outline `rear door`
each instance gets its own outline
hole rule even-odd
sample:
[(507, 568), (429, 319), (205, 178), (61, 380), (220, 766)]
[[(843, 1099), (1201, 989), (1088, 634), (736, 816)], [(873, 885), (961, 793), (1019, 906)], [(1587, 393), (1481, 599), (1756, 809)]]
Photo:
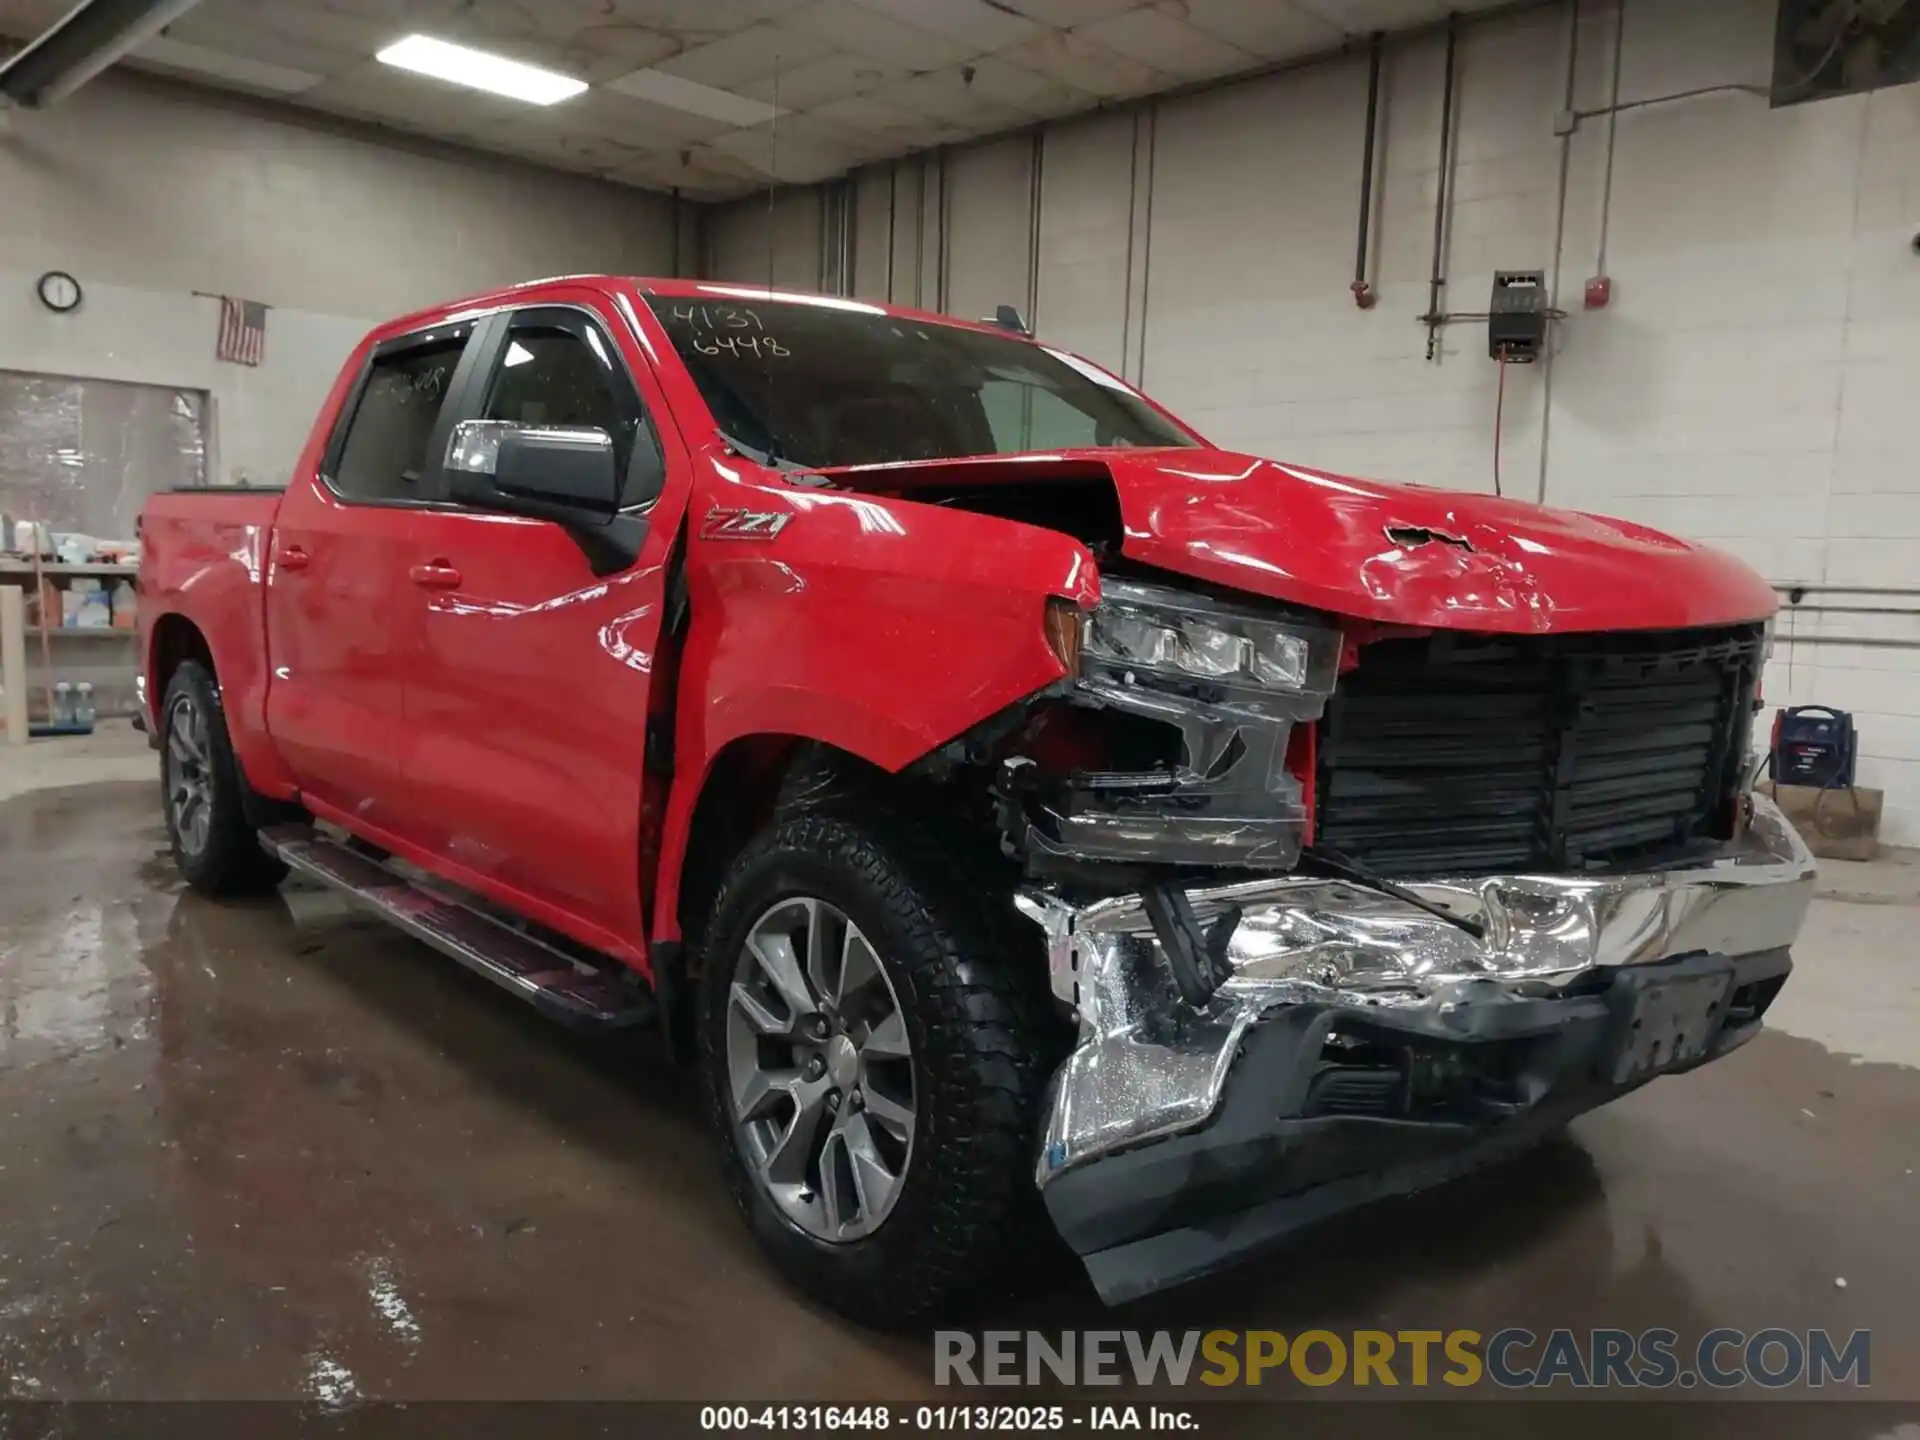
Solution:
[(405, 778), (410, 827), (449, 874), (576, 938), (616, 954), (644, 955), (639, 858), (649, 695), (661, 625), (667, 562), (685, 500), (689, 460), (664, 418), (663, 400), (626, 324), (597, 293), (583, 292), (578, 303), (522, 309), (491, 323), (470, 395), (473, 416), (536, 425), (590, 426), (612, 434), (625, 479), (623, 509), (647, 523), (637, 563), (611, 568), (558, 523), (452, 505), (422, 514), (410, 538), (418, 644), (408, 666), (407, 704), (411, 738)]
[(267, 726), (309, 803), (348, 824), (388, 832), (398, 826), (399, 757), (405, 743), (404, 666), (418, 643), (418, 609), (407, 575), (418, 517), (441, 493), (439, 472), (450, 421), (449, 398), (462, 379), (474, 326), (468, 324), (399, 337), (373, 346), (315, 470), (293, 477), (276, 518), (267, 589), (267, 628), (273, 672), (267, 699)]

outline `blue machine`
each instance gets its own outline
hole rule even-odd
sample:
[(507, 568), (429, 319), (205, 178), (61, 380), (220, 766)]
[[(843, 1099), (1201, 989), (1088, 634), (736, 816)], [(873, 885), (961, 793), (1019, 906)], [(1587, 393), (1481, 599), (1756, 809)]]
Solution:
[(1855, 727), (1850, 713), (1819, 706), (1786, 707), (1775, 716), (1769, 769), (1776, 783), (1828, 788), (1847, 787), (1854, 785), (1857, 742)]

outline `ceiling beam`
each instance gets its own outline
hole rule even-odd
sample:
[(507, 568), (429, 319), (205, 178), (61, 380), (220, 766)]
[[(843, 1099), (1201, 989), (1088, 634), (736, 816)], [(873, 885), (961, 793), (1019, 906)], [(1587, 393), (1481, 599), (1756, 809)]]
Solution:
[(60, 101), (193, 7), (197, 0), (82, 0), (70, 13), (0, 67), (0, 103), (40, 109)]

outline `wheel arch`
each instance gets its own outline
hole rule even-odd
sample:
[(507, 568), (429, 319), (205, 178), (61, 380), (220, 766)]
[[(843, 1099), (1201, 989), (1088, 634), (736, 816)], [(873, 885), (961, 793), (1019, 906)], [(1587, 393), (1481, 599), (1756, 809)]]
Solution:
[(844, 790), (889, 783), (889, 772), (852, 751), (816, 737), (782, 732), (761, 732), (736, 736), (716, 753), (706, 767), (688, 811), (680, 843), (667, 849), (662, 866), (660, 917), (685, 943), (696, 943), (727, 863), (767, 824), (783, 801), (808, 798), (798, 787), (836, 786)]
[(261, 778), (279, 773), (279, 759), (265, 733), (241, 721), (224, 686), (222, 670), (206, 632), (189, 614), (170, 610), (153, 620), (148, 636), (145, 674), (147, 679), (149, 719), (156, 744), (164, 740), (166, 694), (181, 665), (191, 660), (204, 666), (213, 680), (215, 699), (221, 709), (240, 776), (249, 818), (257, 825), (306, 818), (305, 812), (290, 801), (295, 793), (289, 784), (263, 785)]
[(147, 669), (150, 719), (157, 722), (167, 689), (180, 664), (187, 659), (199, 660), (218, 680), (219, 670), (205, 635), (194, 621), (180, 612), (167, 612), (153, 622), (149, 639)]
[(652, 980), (661, 1008), (670, 1053), (686, 1064), (694, 1059), (693, 988), (688, 984), (689, 952), (698, 952), (707, 918), (729, 862), (770, 819), (777, 807), (786, 774), (805, 753), (823, 749), (857, 763), (857, 757), (811, 738), (783, 732), (758, 732), (736, 736), (710, 758), (695, 783), (679, 782), (671, 789), (650, 899)]
[[(204, 894), (220, 896), (269, 890), (285, 875), (286, 866), (259, 844), (259, 829), (281, 818), (293, 818), (286, 807), (262, 799), (250, 784), (233, 746), (210, 649), (190, 621), (166, 627), (155, 643), (164, 646), (166, 689), (155, 708), (166, 826), (176, 865), (189, 884)], [(189, 720), (176, 728), (177, 710)]]

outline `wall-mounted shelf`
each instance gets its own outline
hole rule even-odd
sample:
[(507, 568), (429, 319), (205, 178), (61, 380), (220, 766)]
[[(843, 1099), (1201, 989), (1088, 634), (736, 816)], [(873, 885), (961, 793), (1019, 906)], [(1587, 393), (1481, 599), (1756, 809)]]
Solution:
[[(135, 684), (139, 664), (138, 631), (130, 627), (107, 625), (28, 624), (24, 626), (25, 652), (22, 658), (25, 670), (20, 686), (27, 698), (30, 722), (47, 721), (52, 686), (61, 681), (92, 684), (99, 719), (129, 716), (137, 710)], [(66, 592), (86, 580), (96, 581), (103, 591), (113, 592), (121, 582), (131, 583), (139, 571), (136, 565), (95, 562), (75, 564), (42, 561), (37, 567), (30, 557), (0, 554), (0, 588), (35, 596), (36, 569), (51, 591)], [(37, 600), (23, 607), (31, 617), (38, 613)], [(49, 605), (50, 617), (58, 620), (61, 606)]]
[[(40, 573), (49, 578), (74, 577), (108, 577), (131, 578), (137, 575), (139, 566), (106, 563), (67, 564), (45, 562), (39, 568)], [(0, 575), (32, 577), (36, 568), (30, 560), (8, 558), (0, 560)]]

